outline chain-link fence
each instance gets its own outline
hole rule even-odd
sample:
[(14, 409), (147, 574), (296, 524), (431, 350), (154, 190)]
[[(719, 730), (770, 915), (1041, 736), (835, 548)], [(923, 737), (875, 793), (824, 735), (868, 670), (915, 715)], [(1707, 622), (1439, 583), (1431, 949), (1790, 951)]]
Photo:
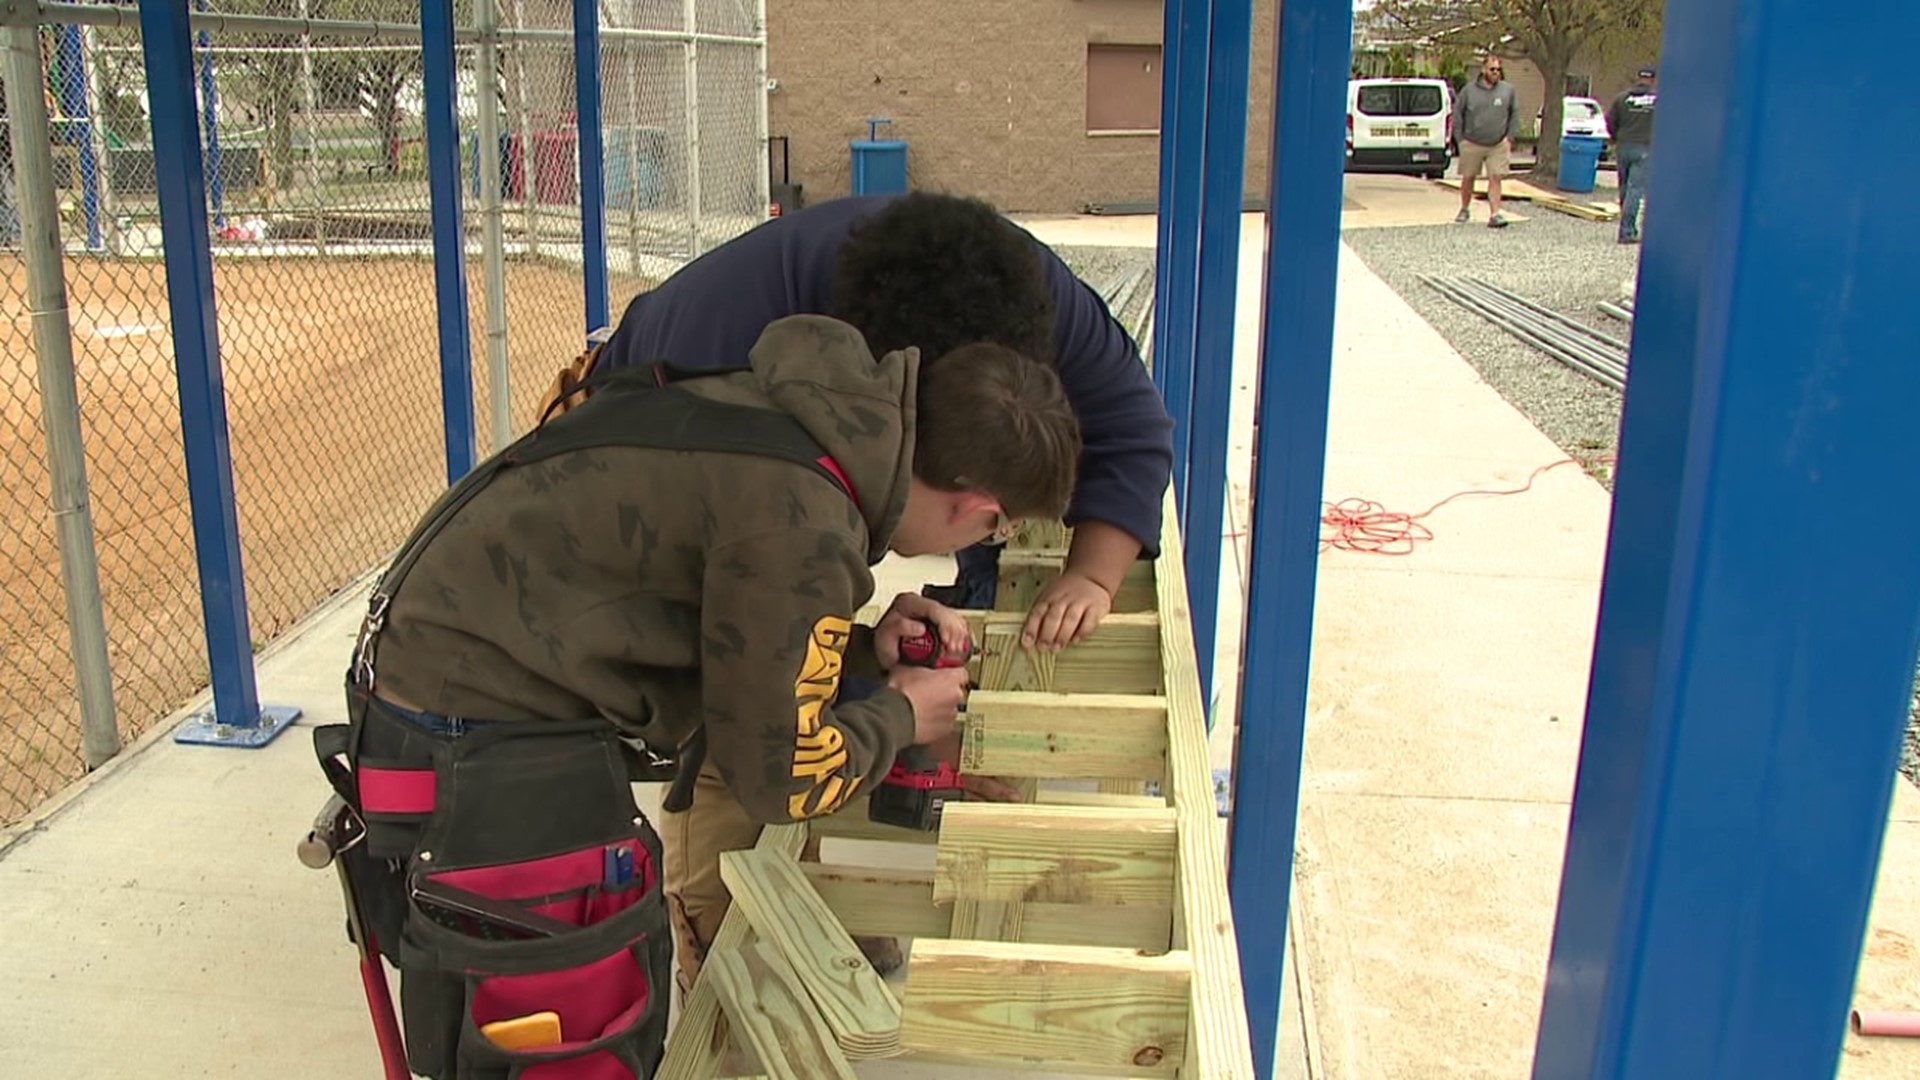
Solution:
[[(265, 641), (384, 558), (445, 481), (436, 292), (419, 8), (409, 0), (197, 0), (193, 55), (234, 490), (252, 638)], [(573, 8), (567, 0), (457, 0), (455, 65), (470, 347), (479, 453), (525, 429), (550, 376), (585, 344), (584, 278), (604, 273), (614, 322), (630, 299), (699, 253), (765, 219), (764, 22), (754, 0), (603, 0), (599, 78), (607, 265), (590, 268), (583, 230)], [(11, 135), (47, 144), (82, 432), (116, 717), (122, 739), (136, 736), (207, 684), (208, 671), (185, 468), (143, 47), (134, 0), (85, 7), (42, 3), (37, 38), (47, 119), (40, 131), (9, 115)], [(26, 258), (53, 254), (21, 251), (13, 142), (0, 146), (0, 351), (0, 467), (6, 470), (0, 531), (0, 701), (0, 825), (16, 820), (85, 769), (38, 381)], [(28, 41), (29, 28), (8, 28), (9, 43)]]

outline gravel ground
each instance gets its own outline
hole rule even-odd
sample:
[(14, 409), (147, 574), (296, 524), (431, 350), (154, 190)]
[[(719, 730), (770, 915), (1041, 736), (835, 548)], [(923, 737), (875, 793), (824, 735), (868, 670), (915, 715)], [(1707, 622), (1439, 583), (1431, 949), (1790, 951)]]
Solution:
[[(1617, 299), (1635, 271), (1639, 249), (1616, 244), (1612, 224), (1589, 222), (1523, 204), (1511, 204), (1530, 219), (1500, 231), (1485, 227), (1486, 205), (1478, 203), (1473, 224), (1350, 230), (1343, 237), (1368, 266), (1383, 278), (1480, 371), (1485, 379), (1569, 455), (1592, 463), (1611, 454), (1616, 444), (1621, 394), (1561, 364), (1418, 281), (1420, 275), (1470, 276), (1501, 285), (1529, 299), (1624, 340), (1626, 326), (1599, 313), (1596, 303)], [(1589, 468), (1605, 483), (1610, 483), (1610, 470), (1597, 463)]]
[[(1112, 313), (1130, 330), (1141, 325), (1151, 301), (1154, 252), (1150, 249), (1103, 246), (1078, 246), (1058, 245), (1053, 249), (1081, 279), (1097, 291), (1104, 294), (1116, 288), (1120, 289), (1122, 305)], [(1128, 281), (1135, 282), (1129, 290)]]
[[(1627, 326), (1597, 312), (1597, 302), (1616, 299), (1635, 271), (1639, 249), (1615, 244), (1613, 224), (1589, 222), (1518, 203), (1529, 219), (1502, 231), (1485, 228), (1485, 203), (1477, 203), (1474, 224), (1431, 227), (1357, 229), (1342, 234), (1354, 251), (1452, 344), (1494, 388), (1570, 456), (1589, 462), (1587, 470), (1611, 488), (1611, 472), (1604, 460), (1616, 450), (1621, 394), (1573, 371), (1419, 282), (1421, 274), (1477, 277), (1503, 286), (1529, 299), (1624, 339)], [(1900, 769), (1910, 782), (1920, 786), (1920, 685), (1916, 684)]]

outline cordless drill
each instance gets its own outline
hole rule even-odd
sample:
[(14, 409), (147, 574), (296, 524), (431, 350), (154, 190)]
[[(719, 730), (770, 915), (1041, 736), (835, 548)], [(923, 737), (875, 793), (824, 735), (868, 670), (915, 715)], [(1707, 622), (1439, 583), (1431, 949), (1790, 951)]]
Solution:
[[(945, 802), (963, 798), (960, 773), (953, 765), (941, 760), (929, 745), (911, 745), (898, 752), (893, 767), (869, 800), (869, 819), (874, 822), (921, 831), (937, 830)], [(943, 650), (936, 626), (923, 619), (924, 633), (900, 641), (900, 663), (929, 668), (951, 668), (965, 666), (973, 650), (970, 639), (958, 653)]]

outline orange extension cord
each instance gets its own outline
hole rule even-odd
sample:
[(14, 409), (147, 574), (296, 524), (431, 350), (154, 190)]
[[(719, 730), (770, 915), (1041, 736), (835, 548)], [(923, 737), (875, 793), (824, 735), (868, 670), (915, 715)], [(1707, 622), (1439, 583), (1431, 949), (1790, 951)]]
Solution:
[[(1548, 471), (1562, 466), (1583, 464), (1579, 459), (1566, 458), (1535, 469), (1522, 487), (1503, 490), (1468, 490), (1455, 493), (1420, 512), (1412, 514), (1390, 511), (1374, 501), (1353, 498), (1323, 504), (1320, 551), (1335, 550), (1396, 556), (1412, 554), (1418, 544), (1434, 540), (1433, 533), (1421, 522), (1440, 508), (1458, 499), (1470, 496), (1496, 497), (1520, 494), (1530, 490), (1536, 479)], [(1597, 463), (1612, 464), (1613, 458), (1596, 459)]]

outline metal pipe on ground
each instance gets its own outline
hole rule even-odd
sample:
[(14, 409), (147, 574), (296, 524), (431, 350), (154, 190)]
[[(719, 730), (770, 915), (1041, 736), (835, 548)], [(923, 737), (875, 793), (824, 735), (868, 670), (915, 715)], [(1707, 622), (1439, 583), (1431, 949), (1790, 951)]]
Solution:
[(1507, 300), (1498, 293), (1475, 288), (1470, 282), (1456, 281), (1455, 285), (1489, 306), (1530, 327), (1559, 344), (1562, 348), (1576, 353), (1592, 363), (1616, 373), (1624, 380), (1628, 359), (1626, 351), (1598, 345), (1590, 339), (1571, 334), (1560, 324), (1538, 318), (1530, 309)]
[(1633, 313), (1626, 308), (1612, 303), (1603, 301), (1597, 305), (1601, 312), (1620, 321), (1631, 324), (1633, 320)]
[(1532, 301), (1497, 284), (1479, 279), (1466, 279), (1473, 283), (1525, 307), (1546, 319), (1562, 324), (1572, 330), (1618, 350), (1628, 351), (1629, 344), (1584, 323)]
[(1504, 298), (1498, 293), (1474, 287), (1470, 282), (1456, 280), (1450, 283), (1456, 288), (1491, 308), (1534, 330), (1566, 349), (1577, 353), (1590, 361), (1624, 374), (1628, 355), (1623, 351), (1599, 345), (1590, 339), (1570, 333), (1560, 324), (1541, 319), (1529, 309)]
[(1624, 377), (1592, 363), (1578, 354), (1563, 348), (1551, 338), (1503, 311), (1490, 307), (1450, 282), (1430, 276), (1422, 276), (1421, 280), (1442, 295), (1484, 318), (1571, 368), (1617, 390), (1624, 390)]
[(1469, 281), (1455, 281), (1456, 286), (1572, 348), (1611, 367), (1617, 367), (1624, 371), (1627, 363), (1627, 351), (1600, 343), (1591, 337), (1574, 333), (1562, 323), (1541, 318), (1531, 309), (1510, 299), (1498, 292), (1480, 287)]

